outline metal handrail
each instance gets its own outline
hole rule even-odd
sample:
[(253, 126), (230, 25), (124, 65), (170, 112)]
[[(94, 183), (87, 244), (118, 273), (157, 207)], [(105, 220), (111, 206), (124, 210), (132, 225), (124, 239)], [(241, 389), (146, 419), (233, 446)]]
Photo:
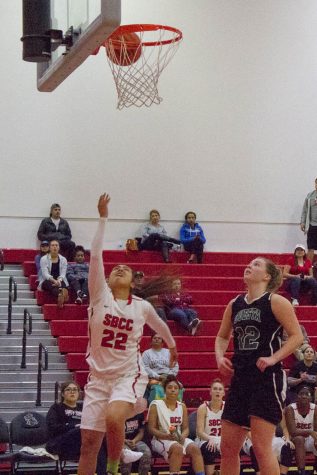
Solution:
[(58, 403), (59, 401), (59, 385), (60, 387), (59, 381), (57, 381), (55, 382), (54, 393), (54, 397), (55, 403)]
[(4, 254), (2, 249), (0, 249), (0, 271), (3, 271), (4, 269)]
[[(37, 386), (37, 396), (35, 405), (37, 406), (41, 406), (42, 405), (41, 400), (42, 380), (42, 370), (46, 371), (48, 368), (48, 349), (41, 343), (39, 344), (38, 363)], [(44, 366), (43, 364), (42, 355), (44, 349)]]
[(26, 334), (32, 334), (32, 316), (26, 307), (24, 310), (23, 326), (22, 347), (22, 351), (21, 368), (26, 368)]
[(12, 334), (12, 302), (16, 302), (17, 298), (17, 284), (13, 276), (10, 276), (9, 281), (9, 286), (8, 307), (8, 324), (6, 333), (8, 334)]

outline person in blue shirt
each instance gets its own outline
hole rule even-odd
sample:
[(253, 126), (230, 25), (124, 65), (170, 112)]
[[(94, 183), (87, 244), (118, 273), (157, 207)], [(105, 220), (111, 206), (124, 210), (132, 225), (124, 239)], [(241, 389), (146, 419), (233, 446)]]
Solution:
[(182, 226), (180, 230), (180, 239), (184, 247), (184, 249), (190, 253), (190, 256), (187, 262), (190, 263), (202, 263), (203, 252), (203, 248), (206, 241), (203, 230), (200, 225), (196, 221), (196, 213), (192, 211), (188, 211), (185, 216), (185, 222)]

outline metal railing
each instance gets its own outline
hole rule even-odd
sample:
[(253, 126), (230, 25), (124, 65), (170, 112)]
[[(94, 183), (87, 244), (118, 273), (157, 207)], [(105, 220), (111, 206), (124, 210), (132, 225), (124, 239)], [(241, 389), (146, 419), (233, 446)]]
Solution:
[(17, 298), (17, 284), (13, 276), (10, 276), (9, 281), (9, 286), (8, 307), (8, 324), (6, 333), (8, 334), (12, 334), (12, 302), (16, 302)]
[[(42, 382), (42, 370), (46, 371), (48, 368), (48, 349), (41, 343), (39, 344), (38, 363), (37, 384), (37, 396), (35, 405), (37, 406), (41, 406), (42, 404), (41, 400)], [(44, 365), (43, 362), (43, 350), (44, 352)]]
[(57, 403), (59, 402), (59, 391), (60, 385), (59, 381), (57, 381), (55, 382), (54, 391), (54, 402)]
[(4, 269), (4, 254), (2, 249), (0, 249), (0, 271), (3, 271)]
[(32, 334), (32, 316), (26, 307), (24, 310), (23, 326), (22, 347), (22, 351), (21, 368), (26, 368), (26, 342), (27, 340), (26, 335), (28, 334)]

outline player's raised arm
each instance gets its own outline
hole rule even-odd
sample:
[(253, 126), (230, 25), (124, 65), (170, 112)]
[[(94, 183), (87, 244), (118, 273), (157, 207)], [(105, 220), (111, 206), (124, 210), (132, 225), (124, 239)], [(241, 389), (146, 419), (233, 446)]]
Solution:
[(96, 233), (92, 242), (91, 251), (91, 255), (89, 273), (88, 281), (90, 298), (91, 305), (94, 305), (101, 297), (105, 288), (105, 281), (103, 260), (102, 255), (106, 220), (108, 216), (108, 205), (110, 201), (110, 196), (105, 193), (100, 196), (98, 203), (99, 220)]

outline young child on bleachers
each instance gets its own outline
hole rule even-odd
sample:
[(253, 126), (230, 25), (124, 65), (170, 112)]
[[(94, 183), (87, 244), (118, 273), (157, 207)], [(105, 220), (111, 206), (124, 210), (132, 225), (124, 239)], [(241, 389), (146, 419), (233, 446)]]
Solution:
[(75, 304), (82, 304), (84, 299), (85, 301), (88, 297), (88, 282), (89, 264), (85, 260), (85, 251), (83, 247), (79, 245), (75, 247), (75, 262), (68, 263), (66, 276), (69, 283), (70, 287), (74, 292), (76, 296)]
[(198, 318), (198, 312), (191, 307), (193, 300), (191, 295), (182, 291), (182, 284), (180, 278), (173, 280), (173, 293), (164, 295), (162, 300), (166, 308), (167, 318), (173, 320), (177, 322), (187, 331), (192, 335), (195, 335), (198, 329), (201, 327), (202, 323)]

